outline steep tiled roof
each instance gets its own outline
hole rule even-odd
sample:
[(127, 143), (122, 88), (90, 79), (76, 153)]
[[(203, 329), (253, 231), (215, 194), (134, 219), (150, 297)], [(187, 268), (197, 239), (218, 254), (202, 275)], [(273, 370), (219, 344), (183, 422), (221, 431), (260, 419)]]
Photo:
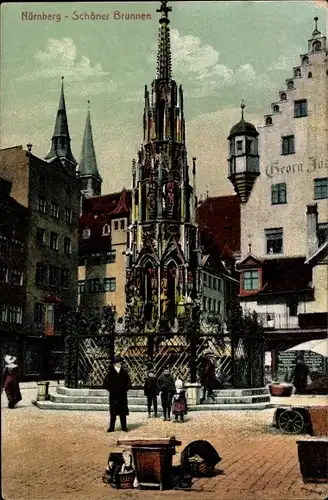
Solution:
[(312, 273), (311, 265), (305, 264), (305, 258), (301, 257), (291, 258), (269, 259), (263, 262), (263, 286), (261, 294), (268, 293), (284, 293), (298, 291), (309, 290), (311, 289)]
[[(117, 207), (120, 201), (123, 192), (114, 193), (98, 196), (92, 197), (84, 200), (83, 207), (83, 214), (94, 214), (98, 215), (103, 214), (107, 215), (112, 213)], [(131, 190), (126, 191), (125, 200), (127, 206), (130, 210), (131, 204)]]
[(240, 251), (240, 204), (236, 195), (231, 196), (213, 197), (208, 198), (197, 208), (198, 221), (199, 227), (204, 241), (208, 241), (212, 240), (219, 249), (226, 254), (230, 251), (235, 252)]

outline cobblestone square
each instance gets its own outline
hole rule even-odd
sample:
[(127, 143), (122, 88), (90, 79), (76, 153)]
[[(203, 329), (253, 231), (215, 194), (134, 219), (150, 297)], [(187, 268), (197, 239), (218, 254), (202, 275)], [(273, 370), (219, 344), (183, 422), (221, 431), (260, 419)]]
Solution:
[[(126, 499), (156, 499), (172, 496), (181, 499), (205, 499), (243, 500), (250, 497), (261, 500), (282, 499), (324, 499), (328, 496), (327, 484), (303, 484), (298, 463), (296, 442), (301, 436), (283, 435), (271, 427), (274, 409), (257, 412), (190, 412), (184, 425), (155, 419), (148, 419), (146, 414), (131, 414), (128, 418), (129, 430), (128, 434), (119, 431), (107, 435), (108, 416), (105, 412), (41, 411), (28, 403), (32, 391), (24, 391), (24, 399), (15, 410), (8, 410), (2, 397), (2, 457), (3, 495), (7, 500), (74, 500), (119, 498)], [(191, 492), (177, 491), (115, 490), (103, 483), (101, 478), (111, 448), (115, 447), (117, 440), (128, 437), (161, 437), (174, 436), (183, 442), (174, 459), (175, 464), (179, 464), (181, 451), (192, 440), (201, 438), (211, 442), (223, 458), (217, 467), (221, 472), (214, 477), (195, 480)]]

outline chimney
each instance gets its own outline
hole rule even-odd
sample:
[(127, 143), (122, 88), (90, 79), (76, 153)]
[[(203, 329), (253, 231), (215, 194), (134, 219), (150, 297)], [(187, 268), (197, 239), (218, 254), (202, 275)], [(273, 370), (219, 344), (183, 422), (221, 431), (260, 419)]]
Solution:
[(10, 196), (12, 185), (13, 184), (9, 181), (4, 179), (5, 178), (0, 178), (0, 195), (2, 198), (6, 198)]
[(307, 205), (307, 257), (311, 256), (317, 251), (318, 247), (317, 226), (318, 228), (318, 217), (317, 204), (313, 204), (311, 205)]

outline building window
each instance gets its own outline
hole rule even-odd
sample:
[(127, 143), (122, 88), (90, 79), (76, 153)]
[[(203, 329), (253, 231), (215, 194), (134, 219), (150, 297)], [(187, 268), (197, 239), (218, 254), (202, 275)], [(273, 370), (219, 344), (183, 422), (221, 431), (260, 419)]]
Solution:
[(2, 322), (10, 323), (15, 324), (21, 324), (22, 322), (22, 317), (23, 311), (21, 306), (15, 305), (8, 305), (2, 304), (1, 307), (1, 313), (0, 317)]
[(217, 302), (217, 313), (220, 314), (221, 314), (221, 302), (219, 299)]
[(114, 229), (117, 230), (118, 230), (118, 221), (115, 221), (114, 224)]
[(125, 228), (125, 221), (123, 218), (120, 222), (120, 226), (121, 230), (124, 230)]
[(306, 117), (308, 113), (307, 112), (307, 100), (299, 100), (294, 102), (294, 117), (298, 118), (299, 117)]
[(34, 310), (34, 321), (37, 326), (42, 326), (44, 323), (45, 314), (44, 305), (43, 303), (35, 303)]
[(257, 270), (245, 270), (243, 273), (243, 286), (245, 291), (254, 291), (259, 289), (259, 271)]
[(321, 42), (317, 40), (318, 41), (315, 41), (312, 45), (313, 52), (314, 51), (320, 51), (321, 49)]
[(71, 276), (70, 270), (68, 269), (63, 269), (61, 272), (61, 284), (63, 288), (68, 288)]
[(23, 284), (23, 271), (18, 269), (9, 269), (8, 276), (8, 282), (14, 285), (17, 285), (22, 286)]
[(88, 280), (88, 288), (90, 293), (98, 293), (100, 290), (100, 282), (99, 278), (96, 278)]
[(292, 317), (296, 317), (298, 313), (298, 304), (297, 300), (291, 300), (288, 304), (289, 316)]
[(208, 299), (208, 312), (212, 312), (212, 299), (210, 296)]
[(265, 125), (272, 125), (272, 118), (273, 117), (269, 116), (267, 117), (266, 117), (265, 121)]
[(308, 65), (309, 64), (309, 60), (308, 56), (304, 55), (306, 56), (303, 56), (302, 60), (302, 64), (304, 65)]
[(104, 291), (107, 292), (115, 292), (116, 290), (116, 278), (104, 278)]
[(36, 284), (41, 285), (46, 284), (47, 282), (47, 267), (45, 264), (41, 263), (37, 263), (36, 266), (36, 273), (35, 280)]
[(314, 179), (314, 199), (327, 199), (328, 197), (328, 177), (324, 178), (322, 178)]
[(50, 205), (50, 216), (53, 218), (58, 218), (59, 214), (59, 208), (57, 203), (53, 202), (51, 202)]
[(58, 249), (58, 234), (54, 232), (51, 232), (50, 235), (50, 248), (57, 251)]
[(101, 265), (102, 262), (101, 253), (92, 253), (91, 256), (91, 265), (95, 266), (100, 265)]
[(110, 250), (110, 251), (106, 253), (106, 263), (108, 264), (115, 263), (116, 261), (116, 250)]
[(85, 289), (85, 280), (79, 280), (78, 283), (78, 294), (84, 294), (86, 290)]
[(286, 204), (287, 202), (287, 198), (286, 183), (278, 183), (280, 184), (275, 184), (271, 186), (271, 203), (272, 205), (279, 204)]
[(208, 276), (206, 272), (204, 272), (203, 275), (203, 282), (205, 288), (207, 285), (207, 278)]
[(283, 91), (280, 95), (280, 100), (282, 101), (286, 101), (287, 99), (287, 94), (284, 92)]
[(288, 136), (282, 137), (282, 155), (294, 154), (295, 152), (295, 140), (294, 135), (290, 135), (292, 136)]
[(208, 286), (211, 290), (212, 286), (212, 276), (210, 275), (208, 275)]
[(207, 310), (207, 297), (203, 297), (203, 311), (206, 312)]
[(214, 276), (213, 278), (213, 289), (216, 290), (217, 290), (217, 280)]
[(72, 211), (71, 209), (66, 207), (64, 213), (64, 218), (65, 222), (70, 224), (71, 222), (72, 224)]
[(46, 230), (42, 228), (37, 228), (36, 231), (36, 241), (38, 246), (44, 246), (45, 244), (45, 242)]
[(266, 253), (269, 254), (279, 254), (283, 253), (283, 228), (275, 228), (273, 229), (267, 229), (265, 230), (266, 242)]
[(70, 238), (66, 237), (64, 239), (64, 254), (67, 255), (71, 255), (71, 242)]
[(109, 224), (106, 224), (103, 226), (102, 235), (106, 236), (104, 235), (109, 235), (110, 233), (110, 228)]
[(275, 113), (279, 113), (279, 105), (274, 105), (273, 108), (273, 112)]
[(299, 68), (295, 68), (294, 73), (294, 77), (298, 77), (297, 78), (301, 77), (301, 69)]
[(218, 280), (218, 291), (222, 291), (222, 281), (219, 277)]
[(294, 84), (293, 80), (291, 80), (287, 82), (287, 89), (289, 90), (293, 90), (294, 88)]
[(56, 267), (50, 266), (49, 271), (49, 284), (52, 286), (60, 286), (61, 282), (61, 272), (60, 268)]
[(39, 197), (37, 203), (37, 210), (41, 213), (46, 214), (46, 201), (43, 197)]
[(308, 78), (311, 79), (312, 77), (312, 72), (309, 72), (308, 74)]
[(241, 140), (237, 140), (239, 141), (236, 141), (237, 150), (237, 154), (243, 153), (243, 141)]
[(86, 229), (83, 229), (82, 235), (82, 239), (88, 239), (90, 237), (91, 233), (90, 229), (88, 228), (84, 228)]
[(3, 282), (7, 282), (8, 270), (6, 267), (2, 266), (0, 268), (0, 281)]
[(328, 223), (319, 223), (318, 226), (317, 234), (318, 236), (318, 242), (320, 248), (324, 243), (328, 241)]

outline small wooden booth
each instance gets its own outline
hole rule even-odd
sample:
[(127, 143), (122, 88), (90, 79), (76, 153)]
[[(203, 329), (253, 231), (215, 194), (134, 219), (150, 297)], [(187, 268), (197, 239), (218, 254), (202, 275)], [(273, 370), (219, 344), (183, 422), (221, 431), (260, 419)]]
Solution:
[(161, 490), (172, 488), (172, 459), (176, 452), (175, 447), (182, 445), (181, 441), (176, 440), (175, 437), (160, 439), (143, 439), (119, 440), (116, 444), (126, 446), (131, 446), (137, 478), (140, 488), (158, 488)]

